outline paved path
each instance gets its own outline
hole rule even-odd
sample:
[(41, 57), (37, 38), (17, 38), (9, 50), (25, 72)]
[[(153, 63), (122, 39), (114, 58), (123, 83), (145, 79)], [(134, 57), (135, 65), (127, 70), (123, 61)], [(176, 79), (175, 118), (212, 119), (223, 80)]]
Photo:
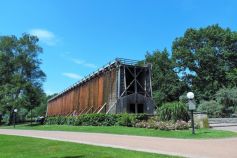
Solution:
[[(223, 126), (221, 127), (213, 127), (213, 129), (222, 130), (230, 131), (237, 132), (237, 126)], [(237, 156), (236, 155), (236, 157), (237, 157)]]
[(42, 138), (56, 140), (88, 144), (110, 147), (149, 152), (166, 154), (173, 155), (177, 155), (186, 157), (197, 158), (237, 158), (237, 138), (219, 139), (200, 140), (182, 139), (159, 138), (155, 137), (130, 136), (124, 135), (102, 134), (89, 133), (77, 132), (52, 131), (23, 130), (0, 129), (0, 134), (15, 135)]

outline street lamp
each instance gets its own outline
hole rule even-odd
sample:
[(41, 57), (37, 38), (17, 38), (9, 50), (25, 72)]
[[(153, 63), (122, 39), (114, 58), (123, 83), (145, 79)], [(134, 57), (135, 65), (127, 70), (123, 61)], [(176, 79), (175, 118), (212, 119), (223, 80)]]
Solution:
[(14, 116), (13, 121), (14, 127), (15, 129), (16, 119), (16, 114), (18, 110), (16, 109), (14, 109), (13, 112), (13, 118)]
[(189, 109), (191, 112), (191, 118), (192, 130), (192, 134), (195, 134), (194, 123), (194, 119), (193, 112), (196, 108), (196, 106), (194, 100), (194, 93), (193, 92), (189, 92), (187, 93), (188, 103)]

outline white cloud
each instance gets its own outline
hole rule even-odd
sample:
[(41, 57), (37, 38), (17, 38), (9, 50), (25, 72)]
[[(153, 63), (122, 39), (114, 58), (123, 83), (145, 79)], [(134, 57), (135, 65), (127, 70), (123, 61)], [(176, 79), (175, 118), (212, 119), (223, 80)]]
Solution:
[(94, 64), (90, 63), (86, 63), (85, 65), (84, 63), (84, 66), (92, 68), (96, 68), (98, 67)]
[(48, 89), (46, 89), (45, 92), (47, 95), (51, 95), (55, 93), (55, 92), (52, 91)]
[(95, 64), (86, 62), (87, 61), (76, 59), (72, 59), (73, 62), (77, 64), (82, 65), (86, 67), (93, 68), (97, 68), (97, 66)]
[(63, 58), (67, 58), (72, 54), (69, 52), (62, 52), (64, 53), (60, 53), (60, 56)]
[(85, 63), (85, 61), (83, 60), (76, 59), (72, 59), (73, 62), (80, 65)]
[(31, 34), (37, 36), (40, 40), (42, 42), (50, 46), (51, 46), (55, 45), (58, 41), (58, 40), (55, 35), (54, 33), (44, 29), (33, 29), (28, 32)]
[(72, 73), (62, 73), (62, 75), (72, 79), (81, 79), (83, 77), (79, 75), (80, 74)]

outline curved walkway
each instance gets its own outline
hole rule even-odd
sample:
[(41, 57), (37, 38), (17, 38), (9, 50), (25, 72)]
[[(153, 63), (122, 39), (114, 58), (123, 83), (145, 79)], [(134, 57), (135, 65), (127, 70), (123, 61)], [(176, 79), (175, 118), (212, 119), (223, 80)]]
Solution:
[(237, 138), (217, 139), (200, 140), (184, 139), (180, 139), (162, 138), (154, 137), (132, 136), (123, 135), (105, 134), (91, 133), (75, 132), (53, 131), (24, 130), (0, 129), (0, 134), (15, 135), (32, 137), (64, 141), (102, 146), (126, 149), (140, 151), (173, 155), (195, 158), (237, 158)]

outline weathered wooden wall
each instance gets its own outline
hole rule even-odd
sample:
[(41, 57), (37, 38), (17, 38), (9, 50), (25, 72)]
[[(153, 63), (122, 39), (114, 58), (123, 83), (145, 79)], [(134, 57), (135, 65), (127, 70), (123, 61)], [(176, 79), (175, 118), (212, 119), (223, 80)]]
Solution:
[[(100, 74), (96, 75), (87, 81), (83, 83), (79, 84), (72, 89), (64, 93), (53, 99), (48, 102), (47, 112), (47, 116), (68, 115), (77, 115), (85, 113), (90, 113), (95, 112), (101, 108), (104, 104), (110, 105), (111, 102), (115, 102), (116, 98), (116, 72), (117, 74), (116, 68), (112, 68), (114, 69), (107, 70)], [(106, 110), (110, 107), (105, 107)]]

